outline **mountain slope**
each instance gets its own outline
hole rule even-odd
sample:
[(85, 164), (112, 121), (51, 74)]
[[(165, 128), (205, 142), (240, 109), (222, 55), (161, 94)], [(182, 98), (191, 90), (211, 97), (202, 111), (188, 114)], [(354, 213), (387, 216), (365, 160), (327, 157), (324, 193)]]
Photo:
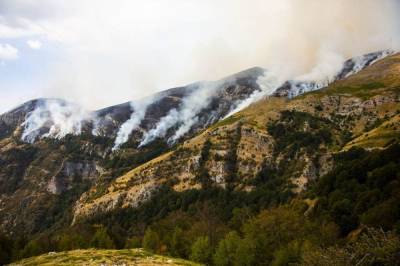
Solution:
[[(147, 226), (164, 218), (170, 233), (169, 221), (182, 223), (182, 228), (191, 228), (190, 223), (196, 224), (187, 235), (201, 237), (206, 230), (214, 247), (229, 226), (214, 218), (207, 206), (207, 199), (229, 207), (227, 213), (222, 213), (224, 223), (231, 219), (233, 207), (249, 207), (253, 214), (309, 193), (309, 189), (323, 177), (335, 170), (340, 162), (336, 158), (340, 152), (359, 147), (369, 150), (386, 148), (399, 142), (400, 88), (400, 55), (396, 54), (377, 61), (368, 59), (364, 70), (338, 80), (319, 90), (301, 90), (304, 94), (291, 98), (299, 91), (295, 88), (293, 93), (282, 98), (278, 94), (262, 99), (228, 118), (222, 119), (243, 100), (259, 89), (257, 79), (263, 70), (256, 68), (216, 83), (216, 92), (206, 107), (195, 109), (196, 117), (189, 116), (184, 107), (197, 85), (173, 89), (159, 94), (158, 99), (148, 106), (141, 122), (125, 142), (115, 151), (115, 140), (124, 124), (135, 115), (135, 104), (124, 104), (89, 113), (60, 100), (45, 100), (52, 108), (56, 108), (62, 116), (52, 116), (44, 109), (39, 109), (39, 120), (31, 125), (36, 135), (32, 142), (20, 140), (24, 133), (27, 116), (36, 110), (42, 100), (34, 100), (0, 116), (0, 186), (0, 229), (17, 240), (23, 256), (37, 254), (30, 244), (39, 242), (43, 252), (54, 245), (64, 245), (64, 238), (72, 232), (84, 232), (85, 242), (90, 240), (98, 225), (105, 223), (118, 247), (123, 248), (130, 237), (142, 238)], [(145, 135), (158, 127), (174, 111), (193, 122), (188, 132), (174, 142), (168, 142), (184, 124), (179, 119), (170, 124), (163, 137), (153, 139), (144, 145), (139, 145)], [(68, 127), (58, 127), (56, 121), (60, 118), (72, 118)], [(310, 211), (316, 203), (315, 199), (307, 199)], [(208, 232), (213, 226), (207, 223), (213, 223), (221, 232)], [(180, 205), (185, 213), (174, 213)], [(71, 245), (73, 249), (88, 247)], [(169, 236), (159, 242), (171, 241)], [(90, 120), (80, 120), (81, 114)], [(193, 212), (201, 218), (191, 218)], [(99, 134), (92, 134), (95, 127)], [(188, 249), (182, 252), (187, 257)], [(95, 116), (99, 124), (93, 123)], [(163, 253), (162, 245), (157, 248)]]
[[(321, 176), (330, 169), (332, 154), (355, 145), (359, 145), (369, 148), (381, 148), (400, 139), (399, 115), (400, 111), (400, 55), (398, 54), (380, 61), (360, 72), (343, 80), (335, 82), (325, 89), (309, 93), (292, 100), (281, 98), (271, 97), (257, 103), (227, 119), (220, 122), (179, 146), (176, 150), (156, 158), (138, 167), (118, 178), (105, 188), (94, 187), (83, 195), (75, 207), (74, 221), (96, 214), (119, 208), (134, 207), (149, 199), (152, 193), (164, 184), (169, 183), (177, 191), (203, 187), (211, 184), (224, 187), (232, 186), (237, 190), (249, 191), (253, 188), (252, 181), (262, 169), (267, 166), (273, 169), (282, 168), (281, 161), (286, 163), (284, 169), (280, 169), (282, 175), (289, 178), (288, 186), (293, 186), (292, 191), (297, 192), (304, 190), (308, 182)], [(365, 144), (365, 134), (369, 141)]]
[[(244, 124), (239, 131), (237, 124), (239, 115), (234, 116), (213, 126), (192, 140), (190, 138), (225, 116), (260, 89), (258, 78), (264, 73), (264, 69), (254, 68), (239, 73), (216, 82), (202, 82), (183, 87), (171, 89), (156, 95), (144, 105), (145, 113), (139, 114), (138, 103), (134, 104), (127, 103), (92, 112), (88, 112), (80, 107), (59, 99), (41, 99), (28, 102), (0, 116), (0, 163), (3, 167), (0, 171), (0, 213), (2, 217), (0, 227), (11, 234), (23, 232), (29, 235), (37, 233), (52, 227), (62, 227), (71, 222), (71, 216), (80, 218), (80, 213), (88, 213), (97, 212), (97, 208), (107, 210), (112, 206), (116, 207), (120, 204), (127, 206), (135, 205), (138, 201), (148, 198), (152, 191), (167, 179), (179, 179), (175, 187), (179, 191), (194, 187), (200, 187), (205, 179), (198, 176), (210, 173), (213, 180), (222, 186), (227, 186), (226, 179), (235, 179), (236, 171), (240, 169), (240, 179), (235, 186), (240, 186), (245, 190), (251, 189), (252, 184), (244, 184), (241, 180), (250, 180), (259, 172), (266, 156), (272, 161), (276, 159), (271, 155), (273, 141), (267, 132), (264, 124), (256, 127), (251, 123)], [(178, 150), (164, 156), (171, 156), (182, 163), (165, 165), (158, 159), (150, 161), (165, 152), (176, 150), (176, 146), (164, 140), (182, 135), (183, 139), (189, 139), (188, 143), (183, 144)], [(123, 126), (135, 121), (140, 121), (117, 151), (112, 151)], [(151, 139), (145, 146), (138, 147), (144, 135), (158, 128), (165, 134), (162, 138)], [(387, 53), (383, 52), (361, 57), (364, 67)], [(354, 64), (350, 66), (346, 63), (342, 72), (350, 73), (362, 69)], [(206, 105), (199, 105), (194, 109), (190, 103), (207, 95)], [(131, 180), (134, 175), (139, 186), (126, 185), (119, 180)], [(217, 159), (200, 160), (208, 152)], [(268, 115), (279, 117), (278, 107), (275, 111), (271, 109)], [(137, 166), (148, 170), (135, 174), (138, 170), (129, 171)], [(206, 139), (210, 139), (211, 145), (203, 147)], [(123, 174), (127, 175), (114, 182), (112, 181)], [(258, 149), (253, 149), (254, 144), (261, 145)], [(105, 203), (90, 205), (92, 201)], [(181, 118), (176, 120), (172, 124), (170, 118)], [(179, 136), (175, 143), (181, 143)], [(301, 172), (300, 166), (292, 166), (299, 168), (297, 172)], [(233, 131), (232, 136), (227, 130)], [(281, 98), (278, 102), (287, 100)], [(226, 125), (226, 129), (219, 125)]]

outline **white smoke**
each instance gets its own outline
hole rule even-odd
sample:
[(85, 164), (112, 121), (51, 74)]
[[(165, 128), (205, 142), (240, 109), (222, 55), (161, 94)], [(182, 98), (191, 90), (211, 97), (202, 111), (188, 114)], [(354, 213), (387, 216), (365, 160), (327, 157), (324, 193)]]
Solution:
[(132, 111), (133, 111), (130, 118), (124, 123), (120, 127), (116, 137), (114, 145), (113, 150), (114, 151), (120, 148), (121, 145), (127, 142), (133, 130), (137, 129), (140, 125), (141, 121), (144, 119), (148, 105), (152, 103), (153, 99), (150, 98), (152, 97), (148, 97), (148, 98), (137, 101), (133, 101), (129, 104), (131, 104)]
[[(353, 70), (348, 73), (347, 73), (346, 77), (347, 77), (356, 73), (362, 70), (367, 64), (370, 58), (369, 58), (365, 56), (358, 56), (352, 59), (355, 65), (354, 64)], [(390, 55), (394, 53), (395, 52), (391, 50), (387, 50), (385, 51), (384, 51), (375, 59), (371, 62), (369, 62), (370, 65), (381, 59)]]
[(178, 120), (179, 122), (179, 113), (175, 108), (171, 110), (170, 110), (168, 114), (164, 117), (161, 120), (157, 125), (156, 128), (150, 130), (150, 131), (146, 132), (142, 139), (141, 144), (140, 142), (139, 147), (141, 147), (147, 144), (152, 141), (158, 137), (162, 137), (166, 134), (168, 129), (175, 125)]
[[(250, 96), (243, 100), (238, 102), (234, 108), (222, 119), (224, 119), (244, 109), (253, 103), (271, 95), (287, 81), (288, 81), (291, 87), (287, 94), (290, 98), (306, 92), (320, 89), (330, 84), (343, 69), (345, 60), (340, 54), (328, 50), (326, 51), (321, 51), (319, 62), (309, 73), (295, 77), (291, 76), (286, 72), (276, 68), (264, 71), (263, 75), (259, 76), (256, 81), (260, 89), (253, 92)], [(194, 90), (190, 95), (184, 98), (181, 106), (178, 110), (174, 109), (169, 112), (166, 116), (162, 118), (155, 128), (151, 130), (144, 135), (139, 147), (147, 144), (158, 137), (164, 137), (169, 129), (176, 125), (180, 125), (173, 136), (168, 139), (168, 142), (172, 143), (179, 139), (191, 129), (193, 125), (197, 123), (199, 118), (198, 113), (209, 105), (218, 88), (222, 88), (222, 84), (234, 83), (234, 80), (228, 80), (226, 79), (215, 82), (207, 82), (199, 83), (199, 87)], [(368, 63), (370, 64), (390, 54), (390, 51), (385, 51), (378, 55), (365, 55), (354, 58), (354, 65), (349, 74), (355, 74), (364, 68)], [(378, 57), (371, 62), (371, 57)]]
[[(257, 82), (260, 88), (247, 98), (237, 104), (234, 110), (224, 117), (224, 119), (242, 110), (257, 101), (258, 101), (266, 96), (273, 94), (285, 81), (288, 82), (291, 88), (287, 93), (289, 98), (291, 98), (310, 91), (318, 90), (327, 86), (337, 78), (339, 73), (345, 68), (345, 58), (340, 55), (328, 50), (327, 51), (321, 52), (319, 62), (309, 73), (295, 77), (283, 76), (284, 71), (275, 70), (273, 71), (269, 71), (265, 70), (262, 76), (258, 77)], [(387, 56), (393, 54), (393, 51), (389, 50), (385, 50), (385, 51), (353, 57), (351, 60), (353, 64), (351, 70), (346, 74), (344, 78), (357, 73), (366, 67)]]
[(180, 125), (175, 134), (167, 142), (174, 142), (188, 132), (191, 128), (198, 120), (198, 115), (200, 111), (207, 107), (218, 91), (218, 89), (226, 80), (220, 80), (222, 81), (206, 82), (201, 82), (192, 86), (196, 86), (190, 94), (184, 98), (182, 103), (178, 110), (173, 108), (165, 117), (163, 117), (157, 125), (157, 126), (149, 131), (144, 135), (139, 147), (144, 146), (158, 137), (164, 137), (170, 128), (178, 124)]
[(295, 77), (295, 80), (304, 81), (312, 81), (316, 82), (325, 81), (332, 81), (337, 73), (343, 68), (343, 65), (347, 58), (346, 58), (340, 53), (334, 51), (334, 50), (326, 48), (327, 47), (322, 47), (317, 54), (317, 63), (311, 70), (311, 71), (305, 74)]
[[(30, 88), (43, 97), (67, 98), (80, 103), (91, 110), (132, 99), (139, 99), (162, 89), (190, 83), (197, 80), (213, 80), (258, 65), (268, 69), (278, 65), (295, 77), (311, 72), (318, 64), (328, 71), (329, 65), (321, 66), (321, 62), (328, 62), (327, 57), (338, 58), (349, 58), (374, 51), (400, 48), (400, 0), (202, 0), (154, 0), (150, 1), (134, 0), (71, 0), (65, 1), (43, 0), (32, 1), (22, 0), (0, 0), (0, 36), (12, 44), (21, 43), (31, 39), (40, 40), (43, 45), (38, 57), (41, 67), (37, 74), (44, 75), (43, 80), (19, 79), (22, 88)], [(0, 109), (10, 105), (10, 94), (27, 95), (27, 90), (14, 90), (15, 86), (5, 85), (4, 80), (0, 86)], [(18, 57), (24, 60), (26, 53), (22, 47)], [(48, 50), (58, 54), (41, 54)], [(12, 62), (26, 64), (26, 60)]]
[(282, 85), (285, 80), (282, 76), (278, 75), (272, 71), (264, 70), (264, 74), (257, 78), (257, 83), (261, 89), (253, 92), (249, 97), (242, 101), (237, 104), (236, 107), (225, 116), (224, 119), (244, 109), (249, 106), (253, 103), (260, 100), (266, 96), (271, 95), (278, 88)]
[(188, 97), (184, 99), (182, 108), (179, 114), (179, 122), (183, 123), (169, 140), (169, 142), (174, 142), (180, 138), (189, 131), (194, 124), (198, 122), (198, 115), (200, 111), (207, 107), (217, 92), (217, 88), (225, 81), (219, 81), (215, 82), (205, 82), (201, 83), (199, 88), (198, 88)]
[[(39, 138), (50, 137), (60, 139), (69, 134), (77, 135), (81, 134), (83, 123), (85, 121), (89, 121), (96, 120), (92, 113), (88, 112), (80, 106), (75, 104), (56, 99), (46, 99), (44, 100), (39, 100), (38, 105), (33, 111), (28, 114), (23, 124), (24, 130), (21, 139), (26, 142), (33, 143)], [(49, 129), (47, 133), (41, 132), (45, 128)]]

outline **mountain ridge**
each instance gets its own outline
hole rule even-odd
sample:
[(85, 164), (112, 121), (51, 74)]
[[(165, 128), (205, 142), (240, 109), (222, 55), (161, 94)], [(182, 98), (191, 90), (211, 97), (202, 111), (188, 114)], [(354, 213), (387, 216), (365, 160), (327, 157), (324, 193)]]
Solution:
[[(67, 134), (73, 134), (78, 135), (85, 132), (105, 137), (116, 138), (126, 123), (134, 122), (133, 127), (130, 132), (124, 132), (125, 136), (121, 141), (125, 142), (136, 138), (156, 128), (159, 123), (163, 122), (162, 119), (171, 115), (171, 111), (177, 110), (179, 115), (184, 115), (178, 112), (194, 112), (193, 117), (187, 118), (192, 124), (185, 125), (186, 122), (178, 121), (171, 125), (159, 137), (179, 138), (188, 133), (192, 134), (205, 128), (232, 113), (242, 102), (250, 99), (256, 92), (263, 96), (258, 78), (264, 75), (265, 69), (255, 67), (237, 73), (219, 80), (215, 84), (203, 82), (197, 82), (186, 86), (169, 89), (138, 101), (135, 108), (131, 102), (124, 103), (92, 111), (87, 111), (77, 105), (73, 104), (61, 99), (38, 99), (27, 102), (0, 116), (3, 127), (2, 132), (14, 131), (19, 127), (18, 132), (23, 132), (22, 137), (23, 141), (33, 142), (42, 137), (63, 137)], [(334, 80), (338, 80), (359, 71), (380, 59), (392, 53), (388, 51), (382, 51), (368, 54), (346, 61)], [(292, 97), (309, 91), (320, 89), (329, 84), (314, 82), (287, 81), (272, 93), (277, 96)], [(184, 106), (193, 93), (204, 85), (213, 87), (210, 92), (200, 93), (200, 97), (210, 97), (204, 106), (200, 106), (198, 110), (192, 110), (191, 106), (199, 103), (188, 103)], [(115, 143), (115, 148), (125, 143)], [(62, 121), (54, 121), (59, 116)], [(73, 124), (66, 127), (64, 123)], [(197, 98), (196, 94), (192, 98)], [(183, 133), (178, 133), (180, 129)], [(184, 108), (189, 110), (180, 110)]]

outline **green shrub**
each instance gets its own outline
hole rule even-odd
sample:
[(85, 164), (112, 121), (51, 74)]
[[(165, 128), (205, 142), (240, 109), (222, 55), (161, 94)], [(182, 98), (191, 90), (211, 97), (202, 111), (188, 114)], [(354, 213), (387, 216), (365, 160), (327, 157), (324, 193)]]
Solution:
[(224, 239), (221, 240), (218, 245), (215, 253), (213, 257), (214, 264), (220, 266), (225, 266), (234, 265), (235, 260), (235, 256), (240, 244), (241, 239), (240, 238), (238, 234), (234, 231), (232, 231), (227, 234)]
[(115, 247), (115, 245), (113, 241), (107, 232), (107, 229), (103, 227), (100, 227), (96, 232), (93, 237), (91, 241), (91, 246), (93, 247), (105, 249), (114, 249)]
[(150, 228), (148, 228), (145, 233), (142, 243), (143, 248), (151, 252), (159, 252), (160, 250), (160, 246), (161, 246), (159, 237), (157, 233)]
[(209, 238), (207, 237), (199, 237), (193, 244), (191, 248), (191, 250), (190, 259), (193, 261), (202, 263), (207, 264), (209, 263), (211, 258), (212, 250), (210, 246)]

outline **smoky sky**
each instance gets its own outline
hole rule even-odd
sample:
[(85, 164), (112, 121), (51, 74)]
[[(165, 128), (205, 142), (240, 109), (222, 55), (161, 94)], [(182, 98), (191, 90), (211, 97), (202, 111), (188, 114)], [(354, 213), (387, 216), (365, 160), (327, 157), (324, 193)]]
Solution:
[[(400, 45), (400, 4), (398, 0), (220, 0), (116, 0), (57, 1), (47, 0), (1, 0), (0, 5), (0, 45), (8, 48), (8, 57), (0, 58), (1, 65), (0, 76), (6, 85), (0, 86), (1, 105), (8, 107), (19, 104), (20, 100), (35, 97), (58, 97), (77, 102), (89, 110), (140, 98), (161, 90), (202, 80), (214, 80), (257, 65), (272, 70), (285, 78), (323, 79), (334, 73), (345, 59), (366, 53), (386, 49), (398, 49)], [(9, 54), (13, 51), (10, 47), (18, 50), (12, 61)], [(28, 77), (17, 72), (22, 69), (32, 74)]]

